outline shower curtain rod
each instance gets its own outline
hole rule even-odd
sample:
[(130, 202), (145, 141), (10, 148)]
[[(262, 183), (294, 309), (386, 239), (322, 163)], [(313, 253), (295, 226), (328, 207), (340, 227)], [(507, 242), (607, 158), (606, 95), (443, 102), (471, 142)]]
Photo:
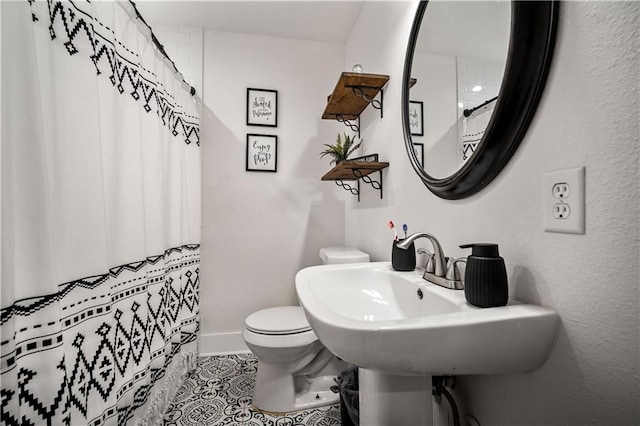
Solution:
[(499, 96), (496, 96), (475, 107), (470, 109), (465, 109), (463, 112), (464, 117), (469, 117), (472, 113), (481, 108), (496, 100)]
[(164, 48), (155, 35), (151, 27), (144, 19), (137, 8), (133, 0), (129, 0), (129, 2), (132, 6), (136, 14), (136, 17), (149, 29), (153, 43), (160, 52), (172, 65), (175, 71), (182, 76), (182, 81), (190, 87), (190, 93), (193, 97), (196, 93), (195, 88), (187, 83), (182, 75), (171, 58), (169, 57)]

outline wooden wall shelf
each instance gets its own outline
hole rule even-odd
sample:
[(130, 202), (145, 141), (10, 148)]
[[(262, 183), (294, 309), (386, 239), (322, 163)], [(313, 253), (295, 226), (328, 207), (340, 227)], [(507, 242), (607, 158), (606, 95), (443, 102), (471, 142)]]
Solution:
[[(362, 112), (373, 100), (382, 89), (389, 79), (389, 75), (343, 72), (340, 77), (332, 93), (329, 98), (321, 119), (352, 120), (357, 119)], [(381, 109), (382, 105), (381, 106), (377, 109)]]
[[(328, 98), (322, 118), (336, 120), (343, 123), (360, 136), (360, 114), (370, 105), (381, 112), (379, 117), (383, 118), (383, 107), (384, 93), (383, 88), (389, 80), (389, 75), (342, 72), (332, 93)], [(346, 160), (337, 165), (322, 177), (322, 181), (334, 181), (339, 186), (357, 196), (360, 202), (360, 179), (380, 192), (380, 198), (383, 199), (382, 178), (382, 169), (389, 167), (389, 162), (377, 162), (378, 154), (374, 154), (352, 160)], [(374, 180), (368, 175), (378, 171), (379, 180)], [(353, 187), (344, 181), (355, 181), (357, 186)], [(380, 93), (379, 100), (374, 98)], [(351, 122), (357, 119), (357, 123)]]
[[(382, 178), (382, 170), (389, 166), (389, 162), (347, 160), (337, 165), (321, 178), (322, 181), (335, 181), (337, 185), (357, 196), (360, 202), (360, 179), (380, 192), (380, 198), (383, 199)], [(369, 175), (375, 172), (379, 172), (379, 180), (373, 180)], [(343, 181), (356, 181), (356, 188)], [(373, 154), (375, 157), (377, 160), (377, 154)]]
[(323, 176), (321, 179), (322, 181), (341, 180), (356, 180), (362, 177), (383, 169), (389, 166), (389, 162), (376, 162), (354, 161), (346, 160), (337, 165)]

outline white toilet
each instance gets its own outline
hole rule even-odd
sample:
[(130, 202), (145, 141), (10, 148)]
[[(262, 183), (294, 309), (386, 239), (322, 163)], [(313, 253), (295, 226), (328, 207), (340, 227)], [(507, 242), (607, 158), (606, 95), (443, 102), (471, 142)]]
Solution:
[[(249, 348), (258, 359), (258, 368), (253, 397), (253, 405), (263, 411), (281, 413), (334, 404), (339, 401), (339, 394), (329, 390), (335, 383), (336, 374), (348, 367), (346, 363), (338, 359), (320, 343), (307, 321), (302, 308), (298, 306), (286, 306), (266, 309), (253, 313), (246, 318), (243, 338)], [(336, 264), (369, 262), (369, 255), (357, 249), (345, 247), (330, 247), (319, 250), (323, 264)]]

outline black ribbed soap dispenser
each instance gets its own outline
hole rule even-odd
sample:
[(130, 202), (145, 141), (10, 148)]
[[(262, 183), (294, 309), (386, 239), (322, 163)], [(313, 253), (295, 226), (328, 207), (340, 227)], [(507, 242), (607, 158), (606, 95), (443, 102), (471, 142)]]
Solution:
[(489, 243), (477, 243), (473, 244), (461, 245), (460, 248), (472, 248), (472, 254), (467, 259), (465, 274), (465, 292), (466, 300), (473, 305), (485, 308), (503, 306), (507, 304), (508, 296), (508, 286), (507, 277), (504, 259), (499, 256), (498, 245)]

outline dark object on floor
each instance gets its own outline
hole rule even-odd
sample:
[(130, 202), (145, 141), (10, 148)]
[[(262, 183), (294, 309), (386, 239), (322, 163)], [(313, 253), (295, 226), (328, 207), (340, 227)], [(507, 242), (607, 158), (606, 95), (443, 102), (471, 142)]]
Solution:
[(450, 404), (453, 416), (453, 422), (454, 426), (461, 426), (460, 417), (459, 411), (454, 398), (452, 394), (447, 390), (446, 386), (452, 383), (451, 377), (447, 376), (432, 376), (433, 389), (432, 394), (436, 397), (438, 402), (440, 401), (440, 398), (443, 394)]
[(359, 426), (359, 394), (358, 371), (358, 367), (354, 366), (341, 372), (338, 376), (337, 380), (340, 392), (340, 410), (342, 426)]

